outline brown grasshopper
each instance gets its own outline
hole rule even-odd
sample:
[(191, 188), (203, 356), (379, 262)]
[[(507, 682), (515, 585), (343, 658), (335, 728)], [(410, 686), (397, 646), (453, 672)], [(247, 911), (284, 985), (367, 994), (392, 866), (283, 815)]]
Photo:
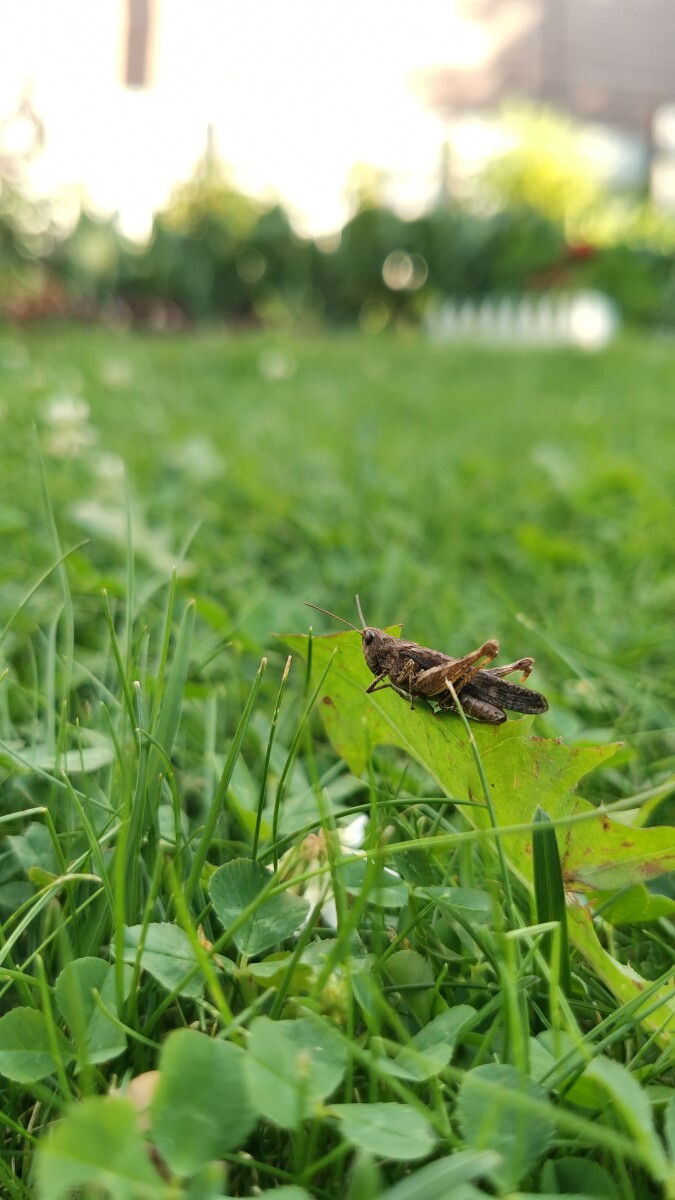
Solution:
[(499, 724), (506, 720), (506, 709), (532, 714), (547, 712), (548, 704), (544, 696), (520, 685), (505, 682), (504, 677), (521, 670), (523, 683), (534, 666), (534, 658), (526, 657), (501, 667), (491, 668), (486, 667), (499, 653), (499, 641), (490, 639), (477, 649), (457, 659), (446, 654), (388, 634), (379, 629), (366, 626), (357, 594), (356, 601), (361, 628), (329, 611), (312, 604), (308, 606), (325, 613), (360, 633), (365, 661), (376, 678), (366, 689), (368, 694), (390, 687), (409, 701), (412, 710), (415, 698), (431, 700), (443, 711), (457, 711), (448, 683), (452, 685), (466, 715), (484, 723)]

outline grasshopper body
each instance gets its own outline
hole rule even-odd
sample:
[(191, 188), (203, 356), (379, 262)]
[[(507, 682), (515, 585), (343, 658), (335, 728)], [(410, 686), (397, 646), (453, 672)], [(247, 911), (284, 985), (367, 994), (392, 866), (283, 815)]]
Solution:
[(357, 595), (357, 605), (362, 625), (360, 629), (341, 618), (335, 617), (360, 633), (365, 661), (375, 678), (366, 689), (367, 694), (390, 687), (409, 700), (412, 709), (416, 698), (423, 698), (434, 702), (440, 711), (454, 711), (456, 706), (448, 684), (452, 685), (464, 711), (469, 716), (484, 723), (499, 724), (506, 720), (506, 709), (527, 713), (543, 713), (549, 708), (544, 696), (520, 685), (506, 682), (504, 677), (517, 671), (522, 672), (523, 681), (528, 677), (535, 662), (528, 656), (505, 666), (494, 668), (487, 667), (499, 653), (499, 643), (492, 638), (469, 654), (457, 658), (386, 633), (380, 629), (366, 626)]

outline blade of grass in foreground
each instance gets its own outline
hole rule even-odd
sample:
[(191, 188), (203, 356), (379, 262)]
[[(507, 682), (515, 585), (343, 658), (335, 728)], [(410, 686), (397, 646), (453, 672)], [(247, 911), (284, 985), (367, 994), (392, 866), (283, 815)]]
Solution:
[(245, 733), (249, 723), (267, 664), (267, 659), (263, 657), (233, 739), (228, 756), (211, 804), (200, 839), (196, 846), (191, 870), (185, 888), (186, 903), (190, 903), (196, 888), (213, 839), (222, 804), (226, 796)]
[(267, 782), (271, 757), (282, 699), (289, 673), (292, 660), (290, 654), (286, 662), (276, 700), (272, 718), (260, 785), (252, 850), (252, 857), (257, 859), (258, 853), (261, 824), (267, 789)]
[(555, 940), (552, 934), (545, 935), (544, 952), (554, 972), (559, 975), (559, 983), (565, 995), (569, 995), (571, 988), (571, 974), (565, 897), (560, 858), (555, 829), (547, 812), (538, 805), (533, 822), (533, 856), (534, 890), (537, 919), (541, 924), (552, 921), (558, 922), (559, 931), (557, 963), (553, 961)]
[(279, 781), (275, 798), (272, 826), (273, 860), (274, 871), (276, 872), (278, 865), (277, 843), (280, 808), (286, 782), (297, 752), (303, 730), (316, 701), (318, 694), (329, 671), (333, 660), (331, 655), (320, 678), (303, 712), (288, 753)]

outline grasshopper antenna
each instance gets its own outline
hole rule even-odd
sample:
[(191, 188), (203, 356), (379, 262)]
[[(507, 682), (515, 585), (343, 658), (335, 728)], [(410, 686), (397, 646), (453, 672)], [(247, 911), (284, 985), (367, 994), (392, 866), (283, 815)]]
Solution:
[(366, 623), (362, 611), (360, 603), (359, 595), (356, 593), (356, 602), (358, 614), (361, 621), (362, 627), (364, 630), (366, 627)]
[(315, 605), (309, 602), (305, 602), (306, 605), (331, 617), (341, 622), (357, 632), (361, 632), (362, 631), (347, 620), (330, 611)]

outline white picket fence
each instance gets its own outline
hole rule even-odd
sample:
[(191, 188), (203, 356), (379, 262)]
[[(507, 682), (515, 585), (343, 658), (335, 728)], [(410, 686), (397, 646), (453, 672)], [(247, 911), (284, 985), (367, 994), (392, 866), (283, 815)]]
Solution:
[(619, 327), (618, 313), (609, 298), (598, 292), (587, 291), (569, 295), (530, 295), (473, 301), (448, 301), (426, 316), (426, 326), (430, 336), (440, 341), (470, 341), (482, 343), (540, 347), (574, 345), (590, 351), (599, 350), (611, 342)]

